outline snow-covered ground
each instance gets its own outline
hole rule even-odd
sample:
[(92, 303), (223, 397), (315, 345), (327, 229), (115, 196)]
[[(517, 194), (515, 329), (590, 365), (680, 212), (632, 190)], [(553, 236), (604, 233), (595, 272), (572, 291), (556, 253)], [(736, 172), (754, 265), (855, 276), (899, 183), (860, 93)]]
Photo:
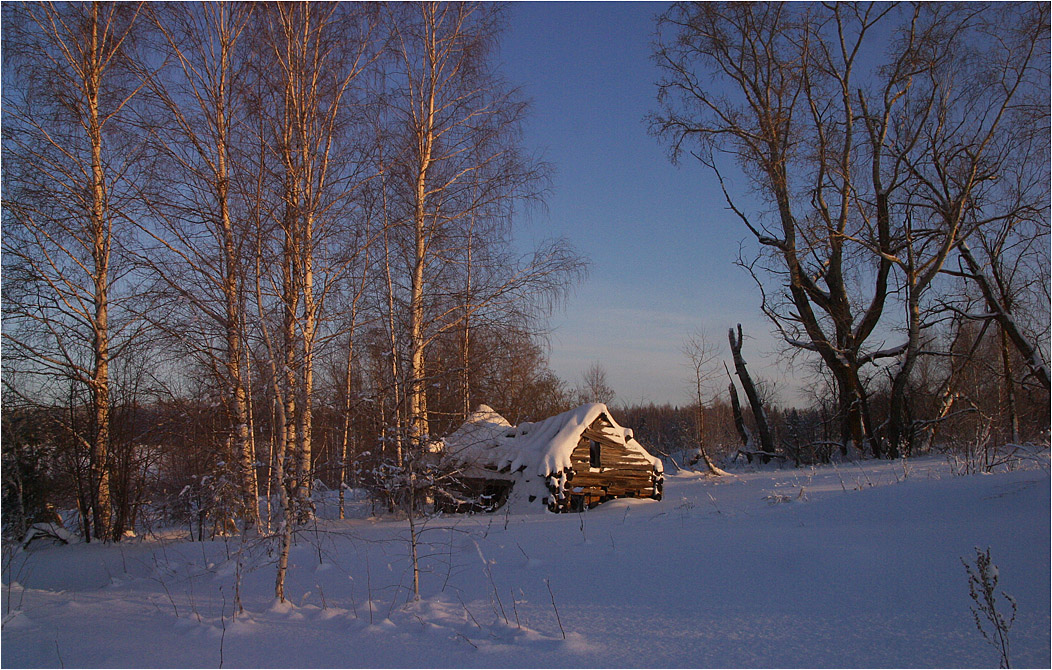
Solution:
[[(610, 667), (996, 667), (999, 654), (980, 637), (972, 618), (963, 558), (974, 563), (975, 547), (989, 548), (1001, 574), (999, 588), (1016, 597), (1019, 612), (1010, 632), (1012, 666), (1050, 668), (1050, 479), (1047, 453), (1022, 468), (992, 475), (953, 476), (945, 462), (937, 458), (736, 473), (716, 480), (693, 474), (667, 475), (664, 501), (617, 500), (582, 514), (482, 515), (431, 519), (422, 537), (421, 602), (412, 603), (407, 522), (367, 517), (368, 503), (356, 503), (361, 519), (325, 521), (300, 534), (292, 555), (285, 605), (273, 601), (274, 561), (265, 542), (242, 544), (238, 538), (200, 543), (186, 541), (185, 531), (108, 546), (80, 544), (13, 553), (4, 549), (2, 661), (3, 667)], [(245, 611), (233, 617), (238, 595)]]

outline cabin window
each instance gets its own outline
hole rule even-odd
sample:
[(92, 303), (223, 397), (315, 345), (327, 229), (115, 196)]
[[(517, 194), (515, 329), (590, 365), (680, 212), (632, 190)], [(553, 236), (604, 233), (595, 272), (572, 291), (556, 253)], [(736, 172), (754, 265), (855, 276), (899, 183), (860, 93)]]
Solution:
[(601, 468), (601, 446), (598, 441), (592, 440), (590, 444), (590, 467), (595, 468)]

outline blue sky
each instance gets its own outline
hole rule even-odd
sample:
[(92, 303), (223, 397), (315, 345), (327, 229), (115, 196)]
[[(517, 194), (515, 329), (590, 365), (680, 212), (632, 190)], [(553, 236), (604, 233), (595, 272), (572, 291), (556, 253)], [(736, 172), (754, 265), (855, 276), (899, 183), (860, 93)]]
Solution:
[[(656, 15), (664, 10), (666, 3), (529, 3), (507, 4), (508, 27), (502, 43), (503, 74), (532, 100), (533, 106), (525, 131), (527, 146), (555, 165), (556, 173), (547, 211), (537, 213), (518, 235), (524, 241), (564, 235), (593, 262), (590, 275), (552, 320), (551, 365), (560, 377), (575, 384), (590, 363), (601, 361), (620, 402), (645, 401), (683, 403), (688, 400), (685, 361), (680, 349), (687, 335), (699, 328), (726, 350), (726, 329), (741, 321), (748, 338), (744, 352), (756, 374), (779, 380), (779, 400), (793, 403), (795, 386), (775, 364), (777, 345), (759, 311), (760, 293), (746, 273), (733, 264), (748, 233), (727, 210), (714, 177), (691, 158), (673, 167), (663, 144), (647, 134), (645, 115), (656, 109), (657, 70), (650, 59)], [(732, 175), (740, 187), (744, 178)]]

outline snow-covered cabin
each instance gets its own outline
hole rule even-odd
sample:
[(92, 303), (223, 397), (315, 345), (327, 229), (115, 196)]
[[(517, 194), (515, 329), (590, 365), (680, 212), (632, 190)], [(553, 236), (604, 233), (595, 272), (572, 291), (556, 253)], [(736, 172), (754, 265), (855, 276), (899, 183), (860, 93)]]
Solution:
[(661, 461), (653, 456), (634, 438), (631, 430), (618, 425), (605, 404), (591, 403), (538, 422), (529, 422), (514, 426), (488, 406), (481, 405), (462, 426), (442, 440), (440, 449), (444, 463), (461, 470), (462, 493), (482, 499), (475, 509), (494, 509), (506, 501), (523, 510), (544, 506), (552, 512), (581, 510), (613, 498), (636, 497), (661, 499), (663, 479)]

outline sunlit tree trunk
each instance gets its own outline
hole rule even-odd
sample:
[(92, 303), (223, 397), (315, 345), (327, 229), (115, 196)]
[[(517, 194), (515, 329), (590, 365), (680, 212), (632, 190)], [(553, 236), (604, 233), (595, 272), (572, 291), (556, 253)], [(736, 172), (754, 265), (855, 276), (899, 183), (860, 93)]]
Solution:
[(91, 384), (95, 434), (91, 453), (92, 498), (95, 538), (109, 539), (111, 517), (108, 461), (110, 438), (110, 412), (108, 300), (111, 229), (106, 210), (106, 186), (102, 163), (102, 130), (99, 111), (99, 95), (101, 75), (101, 55), (99, 51), (99, 3), (94, 3), (91, 10), (90, 43), (85, 72), (84, 88), (87, 99), (87, 128), (91, 149), (91, 226), (94, 296), (93, 345), (93, 370)]
[(410, 321), (409, 330), (410, 346), (409, 419), (412, 440), (422, 439), (428, 432), (426, 393), (424, 310), (425, 266), (427, 261), (428, 223), (428, 179), (435, 133), (435, 105), (437, 70), (437, 38), (433, 5), (424, 5), (426, 47), (421, 79), (423, 91), (418, 107), (414, 107), (417, 150), (415, 168), (415, 182), (413, 220), (414, 250), (410, 291)]

